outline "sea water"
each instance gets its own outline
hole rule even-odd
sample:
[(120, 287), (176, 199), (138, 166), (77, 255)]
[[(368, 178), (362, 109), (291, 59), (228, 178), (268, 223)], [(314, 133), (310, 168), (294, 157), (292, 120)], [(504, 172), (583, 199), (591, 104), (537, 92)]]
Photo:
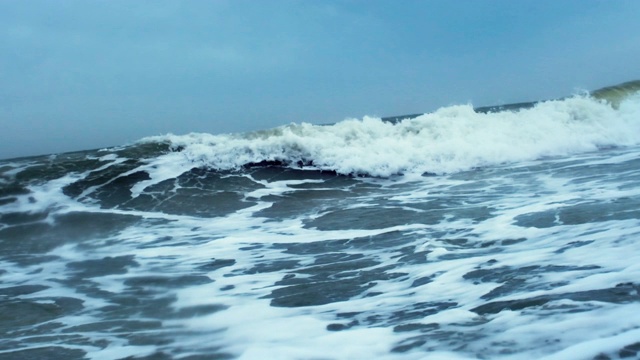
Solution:
[(638, 357), (640, 347), (640, 100), (632, 96), (617, 107), (582, 95), (515, 111), (477, 113), (468, 105), (445, 107), (431, 114), (390, 122), (376, 118), (352, 119), (329, 125), (294, 124), (252, 133), (220, 135), (196, 134), (151, 137), (127, 146), (100, 150), (0, 161), (0, 347), (1, 359), (606, 359)]

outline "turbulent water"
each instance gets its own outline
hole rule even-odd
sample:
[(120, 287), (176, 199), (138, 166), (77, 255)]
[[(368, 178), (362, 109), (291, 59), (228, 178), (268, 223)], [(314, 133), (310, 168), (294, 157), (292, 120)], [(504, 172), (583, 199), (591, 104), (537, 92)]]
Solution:
[(196, 134), (153, 137), (120, 148), (0, 161), (0, 359), (614, 359), (640, 356), (640, 97), (626, 94), (623, 100), (577, 96), (507, 111), (476, 111), (470, 106), (445, 107), (431, 114), (395, 121), (367, 118), (323, 126), (297, 124), (254, 133), (223, 135)]

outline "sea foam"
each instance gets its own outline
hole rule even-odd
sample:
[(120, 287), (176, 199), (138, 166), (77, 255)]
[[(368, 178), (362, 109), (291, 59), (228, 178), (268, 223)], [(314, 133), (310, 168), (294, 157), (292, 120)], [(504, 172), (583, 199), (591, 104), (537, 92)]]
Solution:
[(310, 167), (345, 174), (384, 177), (400, 174), (446, 174), (492, 165), (593, 151), (599, 148), (626, 146), (640, 144), (640, 96), (635, 95), (621, 103), (617, 110), (604, 101), (582, 96), (538, 103), (528, 110), (476, 113), (471, 105), (446, 106), (434, 112), (394, 123), (368, 116), (361, 119), (347, 119), (332, 125), (292, 124), (267, 130), (238, 134), (214, 135), (202, 133), (193, 133), (185, 135), (169, 135), (144, 138), (141, 142), (167, 142), (177, 151), (157, 160), (181, 164), (179, 168), (202, 167), (224, 170), (238, 169), (248, 164), (275, 163), (296, 167)]

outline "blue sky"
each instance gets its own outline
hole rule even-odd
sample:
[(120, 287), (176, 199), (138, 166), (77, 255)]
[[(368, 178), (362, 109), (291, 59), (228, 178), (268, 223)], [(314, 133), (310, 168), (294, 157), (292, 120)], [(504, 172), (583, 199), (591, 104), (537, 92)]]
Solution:
[(223, 133), (255, 130), (295, 122), (327, 123), (365, 115), (386, 116), (433, 111), (442, 106), (469, 102), (477, 106), (551, 98), (640, 78), (640, 0), (534, 0), (385, 0), (347, 1), (275, 0), (191, 1), (137, 0), (69, 1), (1, 0), (0, 5), (0, 159), (126, 144), (148, 135), (196, 132)]

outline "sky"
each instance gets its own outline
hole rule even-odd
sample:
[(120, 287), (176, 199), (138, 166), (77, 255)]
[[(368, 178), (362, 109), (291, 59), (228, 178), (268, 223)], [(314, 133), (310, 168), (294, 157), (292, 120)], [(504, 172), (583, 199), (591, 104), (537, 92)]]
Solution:
[(556, 98), (640, 78), (640, 1), (634, 0), (360, 0), (206, 0), (48, 0), (0, 0), (0, 159), (125, 145), (146, 136), (195, 132), (226, 133), (258, 130), (295, 122), (332, 123), (343, 119), (431, 112), (440, 107), (457, 104), (489, 105)]

